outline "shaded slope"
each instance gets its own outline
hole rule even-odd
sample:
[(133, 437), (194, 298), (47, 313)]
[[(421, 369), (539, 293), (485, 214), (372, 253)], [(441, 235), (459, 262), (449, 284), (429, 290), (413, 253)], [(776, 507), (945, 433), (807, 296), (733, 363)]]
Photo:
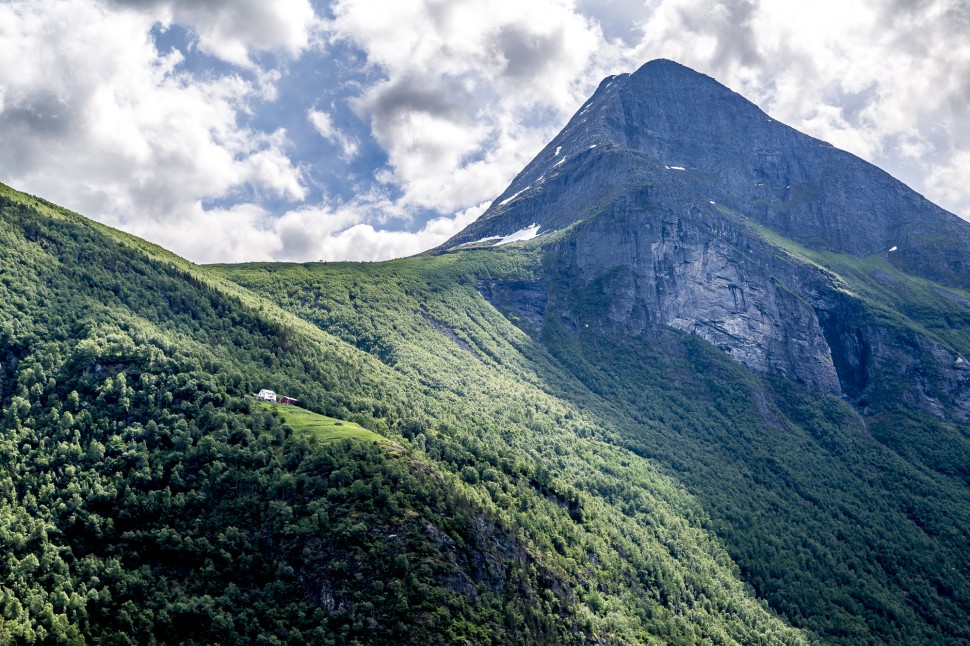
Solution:
[[(618, 338), (584, 326), (575, 333), (564, 327), (559, 318), (550, 316), (541, 337), (552, 353), (597, 394), (589, 407), (616, 420), (620, 444), (669, 467), (704, 504), (727, 547), (757, 591), (796, 625), (810, 627), (829, 640), (847, 643), (958, 643), (970, 638), (966, 631), (969, 603), (965, 544), (970, 540), (970, 510), (967, 505), (970, 428), (919, 414), (898, 395), (913, 391), (904, 379), (917, 377), (890, 372), (887, 378), (896, 395), (869, 401), (864, 419), (841, 399), (813, 394), (783, 379), (756, 378), (695, 337), (679, 341), (665, 333), (645, 339)], [(571, 320), (596, 320), (603, 315), (587, 302), (587, 309), (568, 313)]]

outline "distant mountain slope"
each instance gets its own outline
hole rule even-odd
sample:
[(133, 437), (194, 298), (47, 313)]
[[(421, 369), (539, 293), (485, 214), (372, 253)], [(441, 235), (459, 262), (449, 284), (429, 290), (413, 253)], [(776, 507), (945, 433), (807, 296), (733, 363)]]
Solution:
[[(477, 221), (442, 247), (443, 251), (538, 224), (539, 240), (557, 230), (568, 230), (547, 257), (558, 269), (547, 279), (580, 288), (597, 285), (612, 304), (601, 323), (635, 336), (662, 325), (698, 334), (750, 368), (785, 376), (823, 392), (845, 394), (864, 407), (884, 366), (919, 363), (933, 377), (907, 380), (925, 412), (970, 422), (970, 384), (965, 371), (970, 272), (970, 223), (937, 207), (869, 163), (774, 121), (751, 103), (710, 78), (663, 59), (648, 63), (634, 74), (608, 78), (572, 120)], [(865, 309), (820, 254), (858, 264), (850, 258), (865, 259), (884, 302), (897, 282), (910, 296), (917, 287), (950, 321), (931, 334), (905, 322), (906, 312), (898, 312), (889, 328), (858, 324), (854, 316)], [(882, 302), (877, 309), (899, 310), (895, 304)]]
[[(549, 393), (539, 369), (547, 365), (539, 348), (461, 284), (478, 271), (509, 277), (521, 269), (506, 258), (451, 270), (452, 260), (389, 266), (390, 276), (358, 275), (352, 266), (330, 286), (311, 290), (266, 273), (273, 296), (292, 292), (309, 304), (341, 303), (342, 313), (323, 327), (303, 321), (205, 269), (44, 202), (0, 186), (0, 440), (3, 560), (0, 564), (0, 637), (11, 642), (188, 643), (535, 643), (783, 643), (808, 641), (758, 602), (717, 539), (704, 529), (705, 513), (675, 481), (630, 452), (591, 438), (602, 422)], [(389, 442), (313, 441), (254, 405), (246, 394), (267, 386), (294, 396), (316, 412), (357, 422), (387, 437)], [(475, 308), (481, 337), (470, 343), (447, 333), (464, 306)], [(398, 295), (397, 309), (372, 311), (379, 293)], [(411, 308), (415, 299), (434, 302), (424, 317)], [(388, 293), (387, 277), (402, 290)]]
[[(834, 640), (908, 643), (967, 641), (967, 564), (970, 419), (970, 224), (934, 205), (872, 165), (777, 122), (714, 80), (670, 61), (652, 61), (633, 74), (608, 78), (555, 139), (523, 170), (483, 216), (434, 253), (485, 253), (518, 231), (537, 256), (531, 278), (481, 280), (480, 293), (538, 342), (602, 400), (597, 412), (617, 418), (622, 444), (672, 467), (712, 514), (730, 550), (758, 591), (798, 625), (809, 627)], [(699, 336), (739, 363), (771, 378), (763, 385), (720, 363), (671, 331)], [(803, 597), (807, 588), (820, 592), (814, 600)]]

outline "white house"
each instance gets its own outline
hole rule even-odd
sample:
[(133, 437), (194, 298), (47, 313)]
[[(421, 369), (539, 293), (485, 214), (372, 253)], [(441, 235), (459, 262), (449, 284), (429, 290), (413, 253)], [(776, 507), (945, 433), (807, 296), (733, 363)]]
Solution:
[(262, 389), (256, 396), (257, 399), (262, 401), (277, 402), (277, 396), (275, 392), (271, 390), (266, 389)]

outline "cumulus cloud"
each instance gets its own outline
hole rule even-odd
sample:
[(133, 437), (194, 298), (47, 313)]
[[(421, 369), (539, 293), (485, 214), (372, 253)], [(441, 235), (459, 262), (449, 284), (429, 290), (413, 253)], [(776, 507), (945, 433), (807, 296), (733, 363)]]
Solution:
[(317, 22), (314, 10), (307, 0), (109, 0), (113, 6), (133, 9), (141, 16), (148, 15), (165, 25), (176, 23), (189, 26), (197, 33), (199, 46), (202, 50), (223, 60), (245, 67), (253, 67), (251, 52), (262, 50), (280, 50), (294, 57), (308, 46)]
[(441, 244), (478, 218), (489, 204), (483, 203), (458, 212), (454, 217), (440, 217), (429, 220), (418, 231), (393, 231), (376, 229), (370, 224), (359, 224), (320, 239), (317, 248), (320, 252), (315, 256), (324, 261), (341, 260), (355, 260), (370, 261), (407, 256), (416, 254)]
[(402, 187), (404, 205), (446, 212), (495, 197), (515, 172), (534, 155), (594, 86), (588, 68), (602, 45), (602, 36), (595, 21), (578, 14), (571, 3), (561, 0), (538, 0), (531, 2), (476, 0), (454, 3), (429, 0), (389, 5), (375, 0), (338, 0), (333, 6), (334, 20), (327, 25), (332, 39), (348, 41), (367, 53), (368, 63), (381, 71), (382, 79), (364, 90), (353, 105), (370, 123), (374, 137), (388, 155), (389, 173), (382, 177)]
[[(335, 0), (317, 16), (310, 0), (16, 0), (0, 6), (0, 179), (151, 239), (198, 261), (265, 259), (378, 259), (422, 251), (456, 233), (475, 216), (550, 139), (606, 75), (632, 71), (651, 58), (672, 58), (710, 75), (747, 96), (777, 118), (876, 163), (951, 210), (970, 217), (970, 192), (965, 188), (970, 156), (970, 41), (970, 4), (948, 0), (903, 1), (825, 0), (797, 5), (779, 0), (653, 0), (642, 4), (605, 0), (408, 0)], [(151, 34), (168, 34), (177, 24), (192, 34), (182, 50), (157, 46)]]
[(201, 202), (183, 205), (178, 215), (162, 219), (140, 218), (132, 221), (124, 228), (135, 235), (152, 241), (196, 262), (270, 261), (280, 246), (273, 228), (274, 217), (258, 205), (243, 203), (227, 208), (203, 208)]
[(178, 52), (158, 53), (150, 37), (151, 17), (134, 11), (114, 12), (95, 2), (13, 3), (0, 5), (0, 85), (3, 97), (0, 125), (0, 175), (17, 186), (52, 199), (111, 224), (133, 229), (136, 222), (170, 223), (186, 213), (196, 213), (193, 205), (243, 190), (291, 200), (301, 200), (305, 193), (299, 169), (287, 158), (285, 131), (266, 133), (243, 128), (237, 119), (260, 89), (233, 73), (199, 80), (177, 69), (183, 57)]
[(524, 25), (512, 23), (501, 27), (497, 32), (496, 43), (501, 56), (505, 61), (504, 74), (515, 79), (523, 78), (531, 79), (556, 64), (565, 52), (566, 46), (564, 30), (559, 29), (546, 33), (537, 33)]
[(941, 196), (946, 203), (965, 205), (964, 216), (970, 218), (970, 184), (966, 181), (970, 176), (970, 150), (962, 150), (948, 157), (943, 164), (931, 168), (926, 181), (927, 187), (930, 193)]
[[(280, 69), (252, 69), (253, 52), (270, 49), (299, 54), (306, 47), (313, 20), (305, 2), (249, 3), (116, 0), (111, 3), (13, 3), (0, 6), (0, 146), (10, 153), (0, 157), (0, 173), (5, 181), (152, 240), (199, 262), (284, 259), (293, 260), (349, 258), (373, 260), (417, 252), (445, 241), (482, 212), (477, 203), (453, 194), (458, 213), (447, 213), (409, 231), (382, 231), (381, 222), (408, 217), (407, 205), (390, 199), (379, 184), (343, 203), (326, 199), (280, 212), (263, 205), (265, 201), (302, 202), (308, 196), (302, 165), (291, 160), (286, 130), (258, 131), (242, 125), (256, 100), (274, 101)], [(230, 69), (194, 76), (184, 69), (182, 53), (158, 51), (150, 35), (153, 27), (177, 23), (190, 27), (196, 35), (198, 48), (251, 72), (248, 79)], [(425, 140), (418, 144), (427, 155), (445, 152), (451, 139), (467, 136), (433, 95), (401, 83), (382, 95), (387, 115), (395, 114), (395, 103), (425, 110), (409, 122), (418, 129), (422, 118), (443, 111), (446, 129), (438, 131), (438, 142)], [(330, 113), (312, 107), (305, 115), (318, 134), (339, 147), (346, 159), (356, 156), (358, 140), (335, 126)]]
[(138, 220), (130, 228), (133, 233), (179, 252), (197, 262), (294, 261), (340, 260), (373, 261), (413, 255), (441, 244), (479, 217), (488, 205), (487, 201), (451, 215), (432, 218), (417, 230), (386, 230), (364, 222), (366, 209), (359, 204), (349, 203), (334, 207), (301, 207), (278, 216), (254, 204), (242, 204), (226, 209), (204, 209), (200, 203), (195, 204), (179, 218), (166, 220)]

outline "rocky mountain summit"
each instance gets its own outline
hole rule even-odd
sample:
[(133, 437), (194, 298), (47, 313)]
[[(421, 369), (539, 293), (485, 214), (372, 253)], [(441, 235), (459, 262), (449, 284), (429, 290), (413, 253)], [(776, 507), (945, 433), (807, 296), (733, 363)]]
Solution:
[[(533, 333), (541, 329), (549, 316), (559, 317), (572, 330), (592, 327), (617, 340), (650, 337), (666, 327), (697, 334), (754, 370), (781, 375), (818, 391), (843, 395), (865, 413), (873, 396), (885, 395), (886, 380), (901, 378), (912, 387), (894, 395), (937, 417), (970, 421), (970, 366), (955, 335), (970, 325), (970, 223), (938, 207), (885, 172), (855, 156), (786, 126), (711, 78), (665, 59), (648, 63), (634, 73), (607, 78), (555, 139), (520, 173), (483, 216), (438, 250), (496, 245), (534, 237), (547, 251), (536, 284), (488, 285), (488, 296), (507, 309), (515, 310)], [(917, 321), (913, 315), (928, 309), (948, 312), (938, 330)], [(590, 294), (606, 297), (603, 310), (590, 310)]]

